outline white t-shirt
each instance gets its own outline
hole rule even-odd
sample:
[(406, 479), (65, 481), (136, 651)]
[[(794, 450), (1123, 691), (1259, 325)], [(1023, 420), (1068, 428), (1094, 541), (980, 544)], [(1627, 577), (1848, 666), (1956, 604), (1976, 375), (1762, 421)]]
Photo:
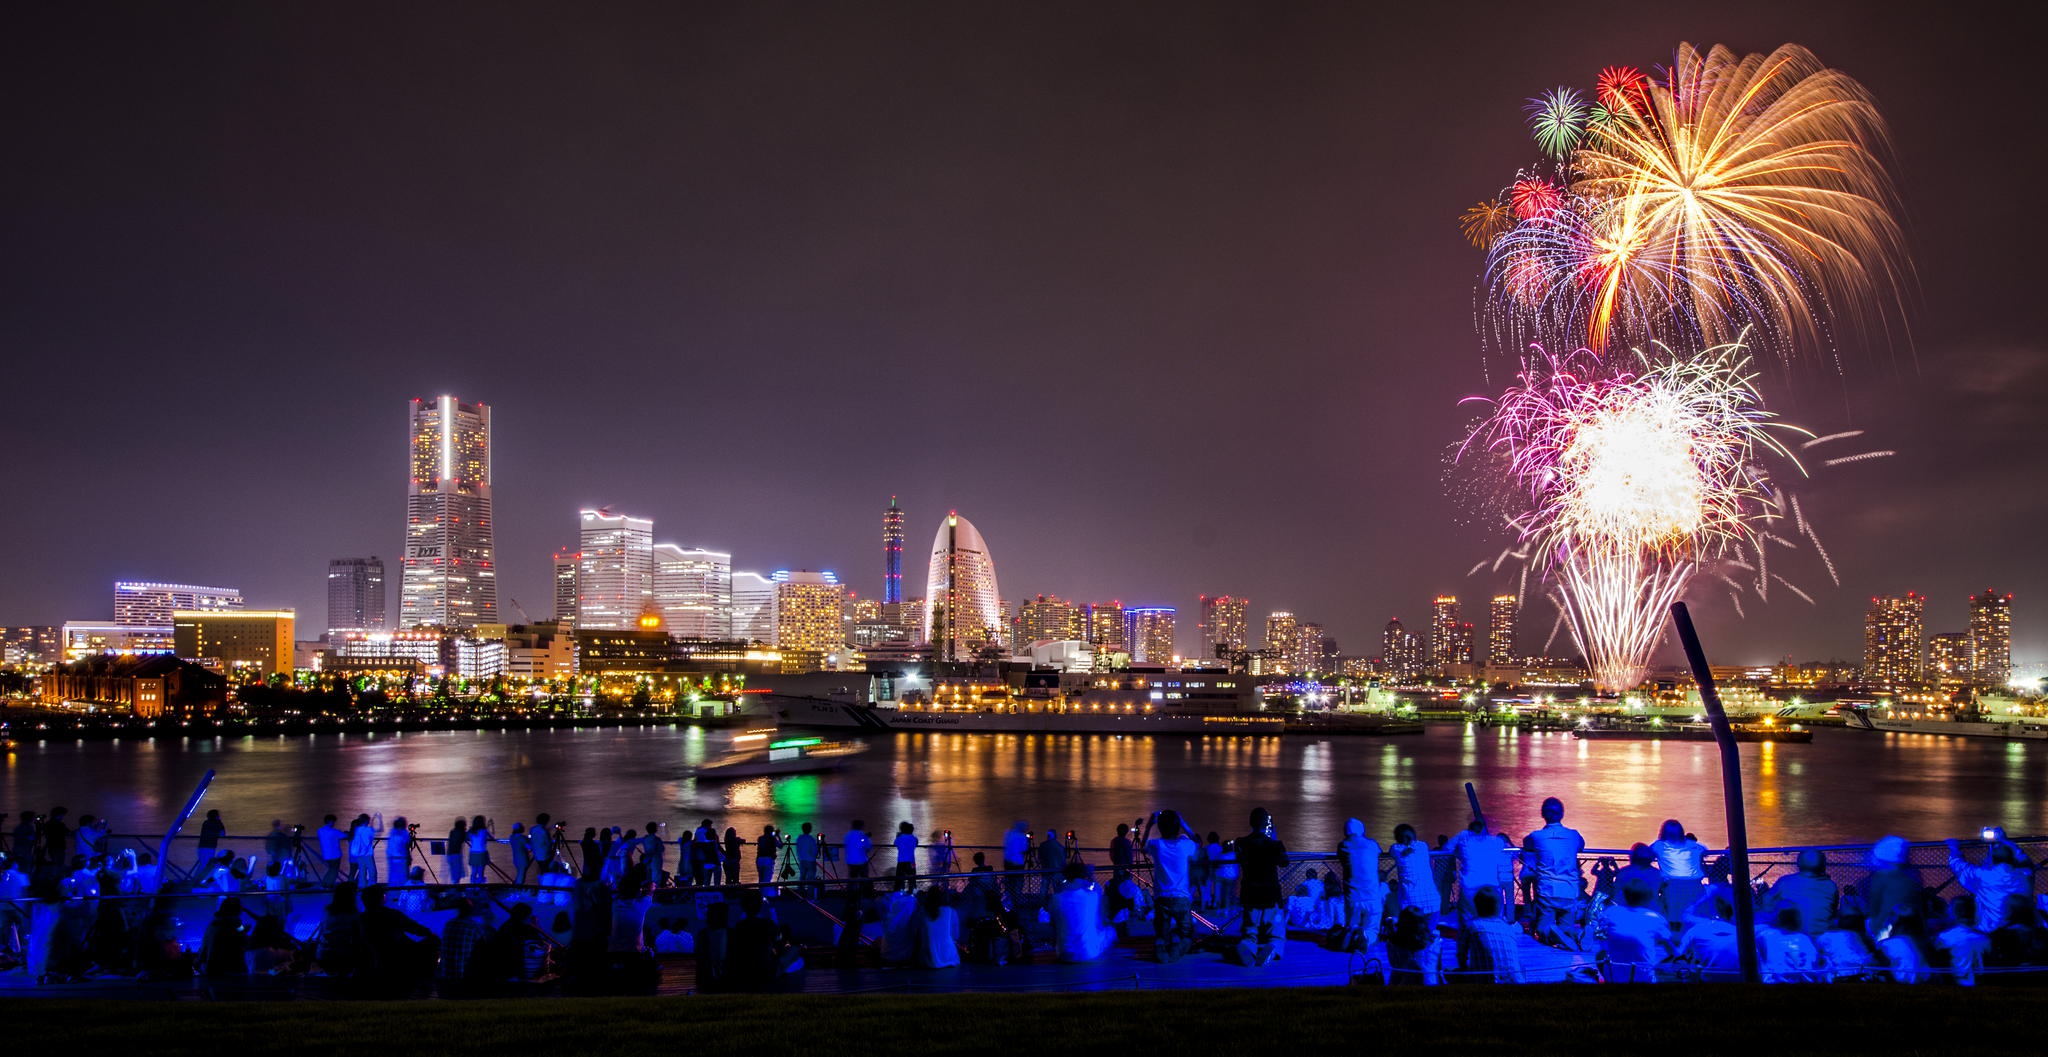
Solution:
[(899, 865), (913, 863), (918, 841), (914, 834), (908, 833), (900, 833), (893, 839)]
[(1191, 898), (1189, 863), (1200, 851), (1191, 839), (1183, 835), (1169, 840), (1162, 837), (1154, 837), (1147, 842), (1147, 850), (1154, 864), (1155, 898)]
[(655, 936), (655, 952), (661, 954), (690, 954), (695, 952), (695, 937), (687, 931), (662, 931)]

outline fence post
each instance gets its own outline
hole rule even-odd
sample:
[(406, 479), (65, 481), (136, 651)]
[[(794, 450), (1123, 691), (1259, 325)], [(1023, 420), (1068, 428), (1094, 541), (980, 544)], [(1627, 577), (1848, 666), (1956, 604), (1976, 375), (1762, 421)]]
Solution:
[(1755, 934), (1754, 894), (1750, 880), (1747, 836), (1738, 747), (1686, 605), (1683, 601), (1673, 603), (1670, 610), (1699, 691), (1719, 750), (1728, 837), (1740, 973), (1745, 983), (1761, 982)]

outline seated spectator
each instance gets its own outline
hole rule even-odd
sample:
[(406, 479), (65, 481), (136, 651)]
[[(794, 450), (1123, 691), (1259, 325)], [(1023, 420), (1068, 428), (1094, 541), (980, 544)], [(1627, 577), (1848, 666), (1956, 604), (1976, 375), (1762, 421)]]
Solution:
[(1725, 886), (1716, 885), (1696, 904), (1706, 916), (1695, 918), (1677, 943), (1677, 960), (1697, 969), (1703, 981), (1735, 981), (1740, 979), (1740, 965), (1737, 930), (1730, 919), (1733, 913), (1732, 896)]
[(1052, 894), (1050, 912), (1053, 927), (1055, 952), (1059, 960), (1069, 962), (1091, 961), (1101, 957), (1114, 941), (1115, 933), (1103, 924), (1102, 891), (1091, 879), (1088, 866), (1075, 862), (1066, 864), (1062, 872), (1065, 880)]
[(1922, 983), (1930, 977), (1928, 948), (1921, 919), (1913, 915), (1903, 915), (1895, 918), (1884, 939), (1879, 943), (1879, 952), (1893, 981), (1901, 983)]
[(1872, 936), (1882, 935), (1898, 916), (1920, 914), (1923, 888), (1917, 871), (1904, 864), (1911, 848), (1904, 839), (1896, 836), (1886, 836), (1872, 848), (1870, 872), (1864, 888), (1868, 930)]
[(429, 977), (437, 961), (438, 940), (434, 933), (403, 913), (385, 904), (386, 887), (382, 885), (372, 885), (361, 892), (362, 903), (361, 930), (370, 966), (374, 967), (377, 982), (384, 987), (401, 989), (413, 986)]
[[(1674, 957), (1674, 947), (1669, 922), (1655, 905), (1659, 881), (1651, 877), (1655, 869), (1628, 874), (1635, 864), (1620, 872), (1627, 877), (1619, 883), (1621, 901), (1604, 912), (1606, 952), (1609, 964), (1608, 979), (1620, 982), (1658, 982), (1660, 972)], [(1638, 844), (1646, 856), (1649, 850)]]
[(1836, 982), (1861, 978), (1870, 972), (1874, 956), (1865, 937), (1865, 919), (1858, 915), (1844, 914), (1838, 917), (1835, 927), (1820, 936), (1817, 942), (1831, 979)]
[(912, 964), (920, 968), (948, 968), (960, 965), (960, 947), (961, 925), (959, 916), (952, 906), (949, 891), (941, 886), (932, 886), (917, 895), (918, 912), (913, 919), (913, 949)]
[(697, 968), (696, 977), (699, 989), (708, 992), (725, 991), (730, 931), (727, 927), (730, 913), (729, 903), (720, 902), (711, 905), (707, 910), (703, 929), (697, 934), (695, 948)]
[(692, 954), (695, 950), (695, 938), (688, 930), (688, 918), (678, 917), (667, 921), (655, 936), (654, 950), (657, 955), (673, 955)]
[(911, 961), (915, 947), (912, 931), (917, 908), (916, 897), (900, 888), (894, 888), (880, 897), (881, 959), (885, 965), (903, 965)]
[(361, 909), (358, 902), (358, 887), (351, 881), (340, 881), (335, 886), (316, 935), (314, 957), (322, 972), (328, 977), (348, 978), (364, 966), (366, 955), (361, 928)]
[[(758, 888), (742, 892), (740, 898), (741, 920), (731, 927), (727, 957), (726, 982), (733, 990), (762, 993), (780, 990), (784, 973), (792, 966), (785, 958), (794, 952), (786, 940), (783, 928), (767, 910), (766, 901)], [(802, 967), (799, 959), (794, 967)]]
[(231, 896), (223, 899), (204, 933), (199, 961), (201, 974), (208, 977), (242, 976), (248, 972), (246, 955), (248, 930), (242, 919), (243, 911), (239, 898)]
[(1434, 915), (1413, 906), (1403, 906), (1386, 940), (1389, 968), (1389, 983), (1434, 986), (1442, 983), (1438, 939), (1432, 922)]
[(1798, 853), (1797, 872), (1780, 879), (1774, 884), (1765, 900), (1765, 906), (1774, 921), (1782, 921), (1782, 909), (1795, 909), (1799, 915), (1797, 930), (1810, 937), (1816, 937), (1832, 928), (1838, 905), (1839, 890), (1826, 871), (1827, 860), (1824, 853), (1816, 849), (1809, 849)]
[(1966, 893), (1956, 897), (1951, 906), (1954, 922), (1935, 937), (1932, 946), (1945, 962), (1953, 980), (1959, 986), (1970, 987), (1975, 985), (1977, 972), (1984, 964), (1991, 945), (1990, 939), (1974, 927), (1976, 912), (1974, 898)]
[(247, 947), (248, 972), (257, 975), (280, 975), (295, 974), (300, 971), (298, 964), (299, 947), (286, 930), (283, 918), (276, 915), (266, 915), (258, 919), (252, 930)]
[(1803, 931), (1804, 917), (1796, 906), (1788, 904), (1778, 908), (1774, 925), (1761, 925), (1757, 930), (1758, 956), (1763, 983), (1824, 982), (1826, 978), (1817, 942)]
[(461, 896), (455, 902), (455, 914), (443, 928), (440, 940), (439, 978), (446, 983), (459, 983), (470, 976), (473, 960), (490, 937), (490, 929), (483, 919), (476, 900)]
[(1474, 980), (1489, 980), (1495, 983), (1526, 983), (1519, 956), (1520, 928), (1500, 917), (1501, 895), (1494, 885), (1484, 885), (1475, 890), (1471, 897), (1473, 918), (1461, 929), (1458, 948), (1460, 967)]
[[(2013, 893), (2008, 896), (2002, 924), (1989, 934), (1990, 946), (1986, 964), (2001, 968), (2029, 968), (2048, 965), (2048, 928), (2044, 926), (2033, 901), (2027, 893)], [(1978, 916), (1980, 922), (1985, 918), (1980, 904)]]
[(607, 949), (611, 953), (637, 952), (645, 950), (645, 919), (653, 903), (652, 886), (647, 868), (638, 864), (626, 868), (626, 874), (612, 903)]
[(1654, 902), (1664, 888), (1664, 878), (1655, 854), (1649, 845), (1637, 843), (1630, 848), (1628, 865), (1615, 872), (1613, 905), (1619, 905), (1624, 902), (1622, 894), (1632, 882), (1647, 887)]

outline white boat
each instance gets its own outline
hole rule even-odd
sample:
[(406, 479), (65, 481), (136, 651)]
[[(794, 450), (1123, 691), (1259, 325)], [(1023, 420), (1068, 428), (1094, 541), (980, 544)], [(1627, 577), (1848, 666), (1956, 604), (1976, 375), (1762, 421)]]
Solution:
[(1965, 737), (1983, 737), (2010, 740), (2048, 740), (2048, 720), (2009, 718), (1977, 719), (1940, 719), (1883, 717), (1872, 715), (1869, 710), (1846, 710), (1849, 728), (1881, 732), (1930, 734)]
[(837, 769), (868, 748), (864, 745), (852, 742), (832, 742), (816, 737), (780, 737), (776, 729), (749, 730), (732, 738), (732, 750), (720, 759), (699, 767), (694, 776), (701, 780), (722, 780), (819, 772)]

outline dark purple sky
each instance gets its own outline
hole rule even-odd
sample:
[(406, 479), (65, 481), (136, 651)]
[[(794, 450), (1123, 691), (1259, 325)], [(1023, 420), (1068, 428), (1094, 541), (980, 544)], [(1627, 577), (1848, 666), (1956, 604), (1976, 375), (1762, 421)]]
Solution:
[(1849, 352), (1844, 375), (1819, 367), (1771, 381), (1775, 406), (1820, 433), (1856, 427), (1900, 457), (1822, 473), (1802, 491), (1844, 578), (1834, 589), (1810, 556), (1779, 559), (1820, 605), (1779, 594), (1740, 621), (1709, 591), (1700, 615), (1717, 660), (1857, 654), (1868, 595), (1914, 588), (1933, 598), (1930, 631), (1961, 628), (1967, 594), (1991, 584), (2017, 594), (2016, 653), (2048, 660), (2042, 447), (2036, 427), (2048, 386), (2040, 329), (2043, 141), (2029, 9), (1930, 4), (1896, 21), (1863, 4), (1523, 5), (1173, 5), (711, 5), (371, 6), (37, 5), (13, 11), (0, 62), (8, 112), (0, 328), (8, 391), (0, 623), (106, 617), (117, 576), (227, 584), (322, 624), (327, 558), (400, 550), (406, 399), (449, 391), (496, 407), (498, 540), (504, 596), (545, 614), (549, 549), (572, 541), (577, 506), (606, 503), (656, 518), (658, 538), (730, 549), (742, 568), (835, 567), (867, 591), (879, 586), (878, 512), (894, 492), (910, 512), (912, 577), (942, 511), (956, 506), (985, 532), (1009, 597), (1039, 592), (1181, 606), (1189, 646), (1196, 594), (1230, 592), (1328, 624), (1348, 652), (1368, 652), (1389, 613), (1419, 624), (1435, 591), (1485, 596), (1507, 581), (1464, 575), (1501, 540), (1455, 522), (1439, 459), (1465, 423), (1456, 401), (1485, 385), (1471, 314), (1477, 255), (1458, 239), (1455, 214), (1535, 158), (1521, 126), (1521, 100), (1556, 83), (1586, 86), (1604, 63), (1657, 64), (1682, 38), (1758, 50), (1796, 40), (1872, 87), (1892, 123), (1922, 292), (1912, 348)]

